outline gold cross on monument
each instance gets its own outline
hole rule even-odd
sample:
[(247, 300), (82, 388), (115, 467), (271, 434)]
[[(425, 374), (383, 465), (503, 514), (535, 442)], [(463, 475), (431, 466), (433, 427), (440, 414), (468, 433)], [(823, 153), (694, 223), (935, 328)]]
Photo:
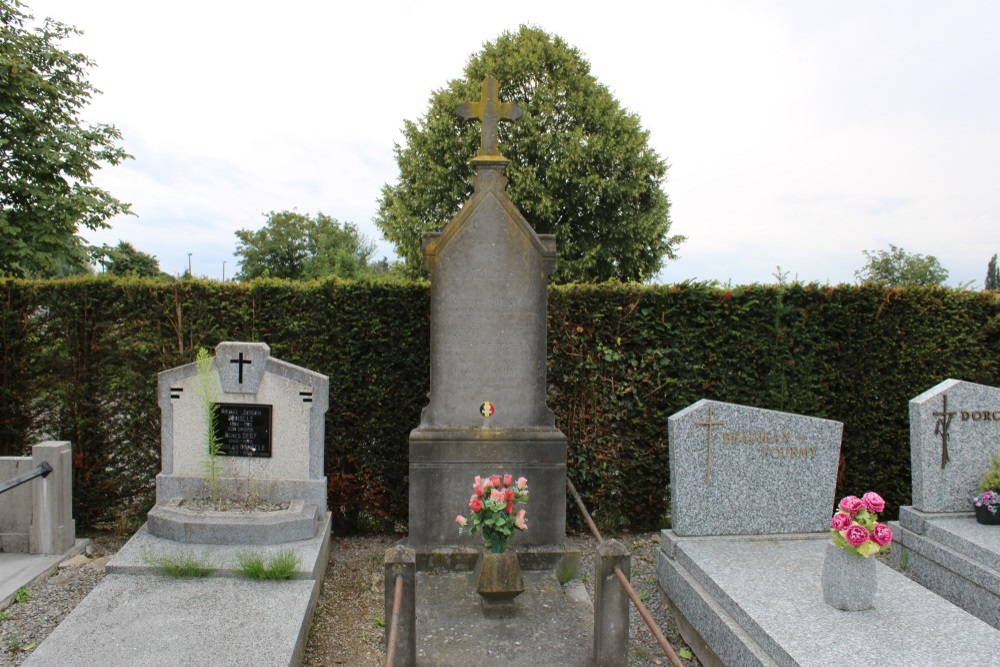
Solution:
[(702, 426), (707, 426), (707, 483), (711, 484), (711, 463), (712, 441), (712, 426), (714, 425), (723, 426), (723, 421), (713, 420), (712, 407), (710, 404), (708, 407), (708, 417), (706, 421), (696, 422), (695, 425)]
[(523, 115), (523, 109), (515, 103), (500, 103), (498, 96), (498, 82), (494, 77), (488, 76), (483, 82), (481, 88), (481, 102), (466, 102), (459, 105), (456, 109), (456, 113), (464, 119), (479, 119), (482, 124), (481, 145), (476, 158), (502, 158), (498, 148), (498, 123), (502, 120), (515, 121)]

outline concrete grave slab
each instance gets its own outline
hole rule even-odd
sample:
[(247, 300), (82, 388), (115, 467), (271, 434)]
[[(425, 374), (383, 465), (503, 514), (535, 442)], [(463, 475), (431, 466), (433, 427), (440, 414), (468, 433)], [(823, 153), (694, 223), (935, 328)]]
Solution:
[(110, 576), (104, 579), (24, 662), (25, 666), (80, 665), (133, 665), (173, 667), (179, 664), (227, 666), (274, 665), (301, 665), (311, 617), (319, 591), (319, 580), (257, 581), (222, 578), (192, 579), (173, 579), (152, 575), (130, 576)]
[[(872, 609), (858, 612), (840, 611), (824, 603), (820, 576), (829, 536), (731, 537), (682, 538), (665, 531), (658, 559), (658, 578), (667, 593), (686, 642), (693, 647), (702, 647), (699, 656), (712, 654), (703, 664), (825, 666), (855, 664), (860, 651), (880, 664), (907, 667), (915, 665), (994, 665), (1000, 652), (1000, 632), (885, 565), (878, 563), (879, 591)], [(854, 628), (861, 628), (872, 641), (858, 640)]]

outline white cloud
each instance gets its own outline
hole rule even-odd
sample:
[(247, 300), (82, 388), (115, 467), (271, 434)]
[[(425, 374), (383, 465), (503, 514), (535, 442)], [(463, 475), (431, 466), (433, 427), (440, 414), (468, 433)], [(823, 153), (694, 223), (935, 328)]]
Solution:
[(431, 91), (460, 75), (467, 58), (485, 42), (527, 21), (562, 36), (589, 57), (594, 73), (648, 128), (652, 146), (671, 164), (666, 188), (673, 203), (674, 232), (690, 237), (662, 275), (665, 280), (699, 279), (770, 282), (778, 265), (804, 280), (849, 282), (864, 259), (860, 251), (895, 245), (940, 258), (955, 283), (981, 279), (990, 256), (1000, 250), (998, 178), (1000, 174), (1000, 87), (1000, 43), (994, 38), (1000, 7), (979, 2), (903, 3), (710, 0), (696, 3), (513, 2), (503, 6), (431, 2), (319, 3), (291, 0), (281, 3), (178, 0), (161, 6), (124, 0), (33, 0), (31, 10), (79, 26), (87, 34), (71, 44), (98, 62), (91, 79), (104, 92), (87, 112), (90, 119), (118, 124), (136, 161), (101, 171), (97, 181), (134, 205), (139, 218), (124, 218), (98, 237), (111, 244), (122, 238), (159, 257), (165, 270), (180, 273), (193, 251), (195, 272), (219, 277), (223, 260), (232, 275), (236, 228), (260, 226), (264, 212), (294, 207), (357, 222), (371, 237), (379, 189), (397, 176), (392, 150), (404, 121), (424, 114)]

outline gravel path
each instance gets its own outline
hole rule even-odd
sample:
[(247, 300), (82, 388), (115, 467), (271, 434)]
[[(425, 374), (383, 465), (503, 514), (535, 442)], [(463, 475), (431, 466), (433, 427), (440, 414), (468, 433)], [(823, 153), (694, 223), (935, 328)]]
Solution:
[(112, 538), (98, 538), (92, 540), (88, 553), (61, 564), (57, 572), (27, 590), (25, 599), (10, 605), (7, 609), (0, 611), (0, 667), (9, 667), (21, 664), (30, 654), (31, 650), (44, 640), (55, 628), (104, 577), (104, 565), (125, 541)]
[[(306, 651), (305, 666), (378, 666), (384, 664), (383, 621), (382, 559), (385, 552), (399, 540), (399, 536), (333, 538), (330, 561)], [(94, 538), (87, 559), (81, 558), (31, 588), (27, 599), (0, 613), (0, 667), (12, 667), (20, 664), (104, 577), (104, 565), (122, 544), (123, 540)], [(655, 552), (659, 538), (655, 532), (619, 538), (633, 554), (631, 582), (677, 651), (685, 651), (655, 579)], [(630, 664), (638, 666), (670, 664), (633, 607), (630, 628), (632, 645)], [(570, 538), (582, 552), (582, 562), (577, 577), (583, 581), (593, 597), (593, 571), (596, 540), (589, 536), (575, 536)], [(699, 665), (694, 658), (685, 664)]]

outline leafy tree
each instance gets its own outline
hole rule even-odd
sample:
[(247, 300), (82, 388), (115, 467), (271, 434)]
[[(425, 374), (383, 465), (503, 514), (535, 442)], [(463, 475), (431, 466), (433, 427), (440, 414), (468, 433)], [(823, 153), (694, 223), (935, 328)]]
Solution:
[(989, 290), (1000, 290), (1000, 269), (997, 264), (998, 255), (994, 254), (989, 263), (984, 289)]
[(94, 249), (94, 259), (103, 266), (105, 271), (112, 274), (122, 276), (154, 277), (167, 276), (160, 269), (159, 263), (156, 257), (138, 250), (131, 244), (122, 240), (117, 246), (104, 245)]
[(365, 271), (376, 245), (360, 233), (354, 223), (339, 221), (320, 212), (314, 217), (294, 211), (272, 212), (266, 215), (267, 221), (261, 229), (255, 231), (244, 229), (236, 231), (237, 241), (236, 255), (240, 258), (241, 267), (237, 280), (249, 280), (259, 277), (269, 277), (293, 279), (304, 279), (334, 276), (352, 279)]
[(404, 121), (405, 146), (394, 148), (400, 172), (397, 184), (383, 186), (376, 222), (404, 260), (411, 276), (422, 272), (422, 232), (442, 230), (471, 193), (472, 170), (468, 162), (479, 147), (480, 125), (462, 120), (454, 111), (461, 102), (479, 99), (482, 80), (489, 74), (498, 79), (501, 101), (519, 103), (525, 115), (515, 123), (500, 124), (500, 150), (510, 161), (508, 194), (537, 232), (557, 234), (559, 263), (553, 278), (555, 282), (620, 280), (639, 281), (650, 279), (661, 268), (664, 258), (673, 258), (682, 236), (670, 236), (669, 201), (663, 190), (667, 165), (648, 144), (648, 132), (641, 127), (639, 117), (623, 109), (607, 89), (590, 74), (590, 66), (577, 49), (539, 29), (522, 25), (517, 33), (505, 33), (471, 57), (463, 76), (432, 94), (428, 113), (416, 122)]
[(0, 0), (0, 275), (33, 276), (58, 275), (83, 270), (86, 260), (86, 248), (76, 232), (81, 225), (92, 230), (108, 226), (107, 219), (129, 211), (129, 206), (92, 184), (92, 173), (104, 163), (114, 165), (131, 156), (115, 144), (122, 136), (112, 124), (83, 125), (79, 114), (97, 91), (86, 79), (86, 72), (93, 64), (85, 55), (60, 49), (60, 42), (78, 30), (47, 18), (40, 27), (25, 27), (33, 18), (18, 0)]
[(942, 267), (935, 256), (908, 253), (902, 248), (890, 244), (889, 250), (871, 251), (862, 251), (867, 260), (866, 266), (855, 272), (855, 277), (862, 281), (898, 287), (920, 285), (942, 285), (948, 276), (948, 271)]

